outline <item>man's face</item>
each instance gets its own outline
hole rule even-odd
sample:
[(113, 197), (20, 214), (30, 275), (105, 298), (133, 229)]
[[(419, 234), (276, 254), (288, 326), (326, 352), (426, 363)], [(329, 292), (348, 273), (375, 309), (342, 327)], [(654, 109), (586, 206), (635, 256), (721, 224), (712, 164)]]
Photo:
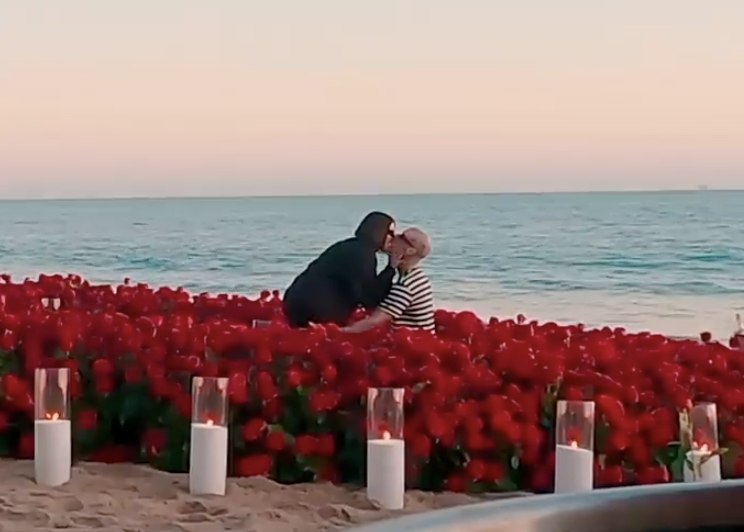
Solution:
[(416, 251), (412, 246), (408, 239), (406, 238), (405, 233), (403, 233), (395, 236), (392, 240), (391, 247), (391, 252), (402, 257), (410, 255)]

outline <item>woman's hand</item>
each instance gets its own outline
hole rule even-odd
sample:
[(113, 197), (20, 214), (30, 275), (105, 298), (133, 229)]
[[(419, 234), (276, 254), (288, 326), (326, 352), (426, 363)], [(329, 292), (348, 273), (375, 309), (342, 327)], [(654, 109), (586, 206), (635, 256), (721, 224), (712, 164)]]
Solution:
[(392, 251), (389, 255), (389, 266), (390, 266), (394, 268), (398, 268), (399, 267), (401, 263), (403, 258), (402, 254), (396, 253), (392, 253)]

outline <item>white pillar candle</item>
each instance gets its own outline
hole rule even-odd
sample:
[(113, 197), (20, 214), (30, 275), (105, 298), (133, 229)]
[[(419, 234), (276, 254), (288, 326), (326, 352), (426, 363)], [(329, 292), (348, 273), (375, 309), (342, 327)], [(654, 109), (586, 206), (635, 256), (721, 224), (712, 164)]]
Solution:
[(591, 491), (593, 488), (594, 453), (589, 450), (580, 448), (576, 446), (556, 445), (555, 466), (555, 493), (566, 493)]
[(227, 427), (206, 423), (191, 423), (189, 486), (191, 494), (201, 494), (224, 495), (226, 487), (228, 440), (228, 431)]
[(716, 455), (709, 458), (703, 463), (703, 458), (711, 456), (711, 452), (705, 449), (695, 449), (687, 452), (686, 457), (692, 464), (685, 462), (683, 474), (684, 482), (716, 482), (721, 481), (721, 468), (720, 455)]
[(395, 510), (404, 508), (405, 480), (405, 441), (389, 438), (368, 440), (367, 445), (367, 496), (370, 501), (378, 504), (382, 509)]
[(71, 424), (70, 420), (54, 419), (35, 420), (34, 429), (34, 455), (35, 477), (37, 484), (51, 487), (63, 485), (71, 479), (71, 458), (72, 454), (71, 443)]

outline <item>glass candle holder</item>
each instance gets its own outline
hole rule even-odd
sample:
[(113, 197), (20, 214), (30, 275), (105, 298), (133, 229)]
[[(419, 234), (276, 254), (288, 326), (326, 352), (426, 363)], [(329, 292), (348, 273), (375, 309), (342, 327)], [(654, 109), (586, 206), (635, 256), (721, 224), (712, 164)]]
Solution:
[(593, 489), (594, 449), (594, 429), (595, 419), (593, 402), (560, 400), (557, 404), (556, 409), (555, 487), (555, 493), (569, 493), (589, 491)]
[(700, 403), (693, 406), (688, 412), (683, 410), (680, 414), (680, 427), (683, 444), (687, 449), (685, 456), (683, 472), (683, 481), (688, 482), (717, 482), (721, 480), (721, 460), (719, 455), (717, 412), (716, 404), (711, 403)]
[(69, 394), (70, 372), (69, 368), (37, 368), (35, 372), (34, 399), (35, 420), (69, 420)]
[(190, 447), (189, 456), (189, 486), (191, 494), (201, 494), (224, 495), (226, 488), (227, 463), (228, 457), (227, 396), (228, 378), (204, 377), (195, 376), (192, 382), (192, 394), (193, 398)]
[(206, 377), (194, 376), (192, 382), (192, 424), (198, 424), (220, 426), (225, 427), (227, 423), (228, 401), (227, 395), (228, 383), (228, 378)]
[(40, 368), (35, 370), (34, 396), (35, 400), (34, 409), (35, 418), (34, 425), (34, 465), (36, 484), (48, 486), (59, 486), (69, 481), (71, 473), (71, 457), (72, 451), (71, 422), (69, 418), (69, 394), (70, 372), (69, 368)]
[(594, 451), (595, 416), (595, 405), (593, 401), (572, 401), (558, 400), (556, 407), (556, 445), (582, 449)]
[(367, 402), (367, 496), (370, 501), (384, 509), (394, 510), (403, 508), (405, 488), (405, 453), (404, 428), (404, 388), (369, 388)]
[(716, 451), (719, 448), (718, 437), (717, 408), (715, 403), (700, 403), (693, 406), (689, 414), (689, 420), (691, 431), (691, 440), (690, 445), (692, 450), (698, 450), (710, 452)]
[(369, 388), (367, 399), (367, 440), (388, 440), (393, 439), (402, 440), (404, 436), (404, 396), (405, 392), (403, 388)]

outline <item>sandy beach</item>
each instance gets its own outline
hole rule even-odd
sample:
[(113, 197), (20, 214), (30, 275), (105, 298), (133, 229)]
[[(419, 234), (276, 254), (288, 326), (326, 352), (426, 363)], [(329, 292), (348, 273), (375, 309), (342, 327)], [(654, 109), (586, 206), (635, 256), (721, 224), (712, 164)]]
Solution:
[(72, 482), (59, 488), (46, 488), (36, 485), (33, 479), (33, 461), (0, 461), (0, 532), (25, 532), (64, 529), (74, 531), (97, 529), (128, 532), (205, 532), (229, 530), (271, 532), (293, 532), (337, 530), (406, 513), (412, 513), (482, 501), (493, 496), (481, 497), (450, 493), (437, 494), (414, 491), (407, 492), (406, 509), (402, 512), (388, 512), (376, 509), (368, 503), (363, 489), (321, 484), (284, 486), (263, 478), (230, 479), (226, 497), (194, 497), (188, 494), (188, 476), (163, 473), (144, 466), (124, 465), (82, 464), (74, 468)]

